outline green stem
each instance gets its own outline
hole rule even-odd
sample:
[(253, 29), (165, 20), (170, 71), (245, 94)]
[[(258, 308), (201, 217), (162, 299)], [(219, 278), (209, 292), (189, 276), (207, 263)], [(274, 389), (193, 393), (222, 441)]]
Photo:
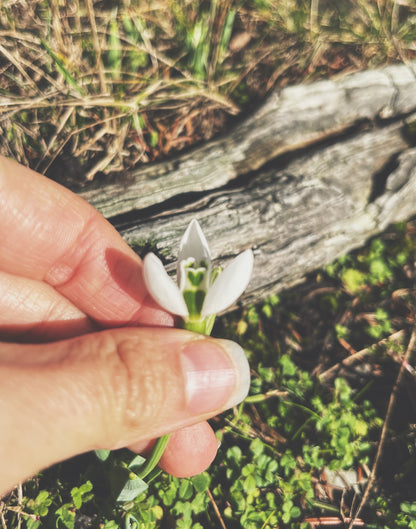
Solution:
[(138, 476), (143, 479), (156, 467), (165, 449), (170, 437), (170, 433), (157, 439), (151, 453), (150, 457), (146, 461), (142, 469), (138, 472)]
[(309, 417), (296, 431), (294, 435), (292, 436), (291, 441), (297, 440), (296, 439), (314, 418), (315, 417)]
[(313, 417), (320, 420), (321, 416), (309, 408), (303, 405), (293, 402), (287, 402), (289, 405), (297, 408), (302, 410), (310, 415), (312, 419)]
[(205, 318), (190, 318), (182, 323), (183, 328), (197, 333), (209, 336), (212, 330), (216, 316), (215, 314), (212, 315)]
[(312, 503), (313, 506), (321, 509), (328, 512), (332, 512), (338, 514), (339, 514), (339, 508), (329, 504), (315, 500), (313, 500)]

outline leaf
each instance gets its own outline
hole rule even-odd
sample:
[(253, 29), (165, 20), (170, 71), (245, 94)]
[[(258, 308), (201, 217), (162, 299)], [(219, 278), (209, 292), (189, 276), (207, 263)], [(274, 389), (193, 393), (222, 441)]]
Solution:
[(236, 9), (231, 9), (228, 13), (226, 19), (223, 30), (219, 46), (219, 62), (222, 63), (227, 54), (228, 47), (229, 47), (235, 19), (236, 13)]
[(46, 490), (41, 490), (37, 496), (35, 500), (36, 504), (40, 504), (44, 502), (49, 496), (49, 492)]
[(106, 522), (102, 529), (120, 529), (120, 526), (113, 520), (108, 520), (110, 521)]
[(75, 511), (71, 510), (72, 506), (71, 504), (65, 504), (54, 512), (57, 516), (56, 523), (56, 527), (61, 529), (62, 525), (67, 529), (74, 529), (75, 521)]
[(89, 480), (79, 487), (74, 487), (71, 491), (71, 496), (73, 500), (74, 504), (77, 509), (81, 508), (82, 504), (88, 501), (93, 497), (89, 494), (93, 487), (92, 483)]
[(250, 450), (253, 454), (256, 457), (263, 453), (264, 449), (264, 445), (262, 441), (258, 438), (255, 438), (250, 444)]
[(143, 465), (146, 460), (143, 456), (139, 455), (135, 456), (133, 459), (129, 464), (127, 468), (132, 469), (143, 466)]
[(122, 50), (117, 19), (117, 10), (115, 9), (113, 13), (113, 18), (110, 22), (109, 31), (109, 41), (108, 60), (109, 66), (113, 73), (116, 78), (120, 76), (119, 75), (121, 70), (122, 62)]
[(55, 63), (56, 68), (59, 73), (61, 73), (68, 85), (72, 86), (81, 96), (85, 94), (82, 89), (75, 79), (67, 69), (64, 62), (51, 48), (42, 38), (40, 42)]
[(249, 494), (249, 493), (253, 492), (256, 488), (256, 480), (254, 475), (248, 475), (243, 484), (244, 491)]
[(179, 497), (184, 500), (188, 500), (192, 497), (193, 493), (193, 488), (191, 480), (183, 479), (180, 484), (179, 491)]
[(292, 361), (288, 355), (283, 355), (280, 359), (280, 363), (282, 367), (282, 374), (285, 376), (292, 376), (296, 374), (296, 366)]
[(129, 512), (126, 516), (125, 521), (125, 529), (138, 529), (140, 526), (139, 520), (132, 514), (130, 513)]
[(133, 501), (136, 497), (146, 490), (149, 486), (144, 481), (131, 471), (125, 468), (119, 467), (113, 467), (110, 472), (110, 476), (109, 476), (112, 495), (116, 501), (121, 502)]
[(204, 472), (200, 474), (193, 477), (192, 480), (193, 485), (196, 491), (200, 493), (206, 491), (209, 486), (211, 481), (211, 477), (210, 476), (207, 472)]
[(95, 453), (98, 459), (102, 461), (106, 461), (108, 458), (111, 452), (110, 450), (102, 449), (98, 450), (95, 450)]
[(362, 288), (365, 284), (366, 276), (361, 271), (351, 268), (344, 271), (342, 275), (342, 279), (345, 288), (349, 293), (354, 294), (358, 293)]
[(41, 521), (39, 520), (35, 520), (30, 518), (26, 521), (26, 525), (27, 529), (38, 529), (41, 523)]
[(238, 446), (234, 446), (227, 450), (226, 457), (228, 457), (226, 458), (237, 465), (238, 465), (240, 461), (242, 456), (242, 452), (240, 448)]
[(133, 501), (138, 496), (145, 491), (148, 487), (147, 483), (139, 477), (135, 477), (137, 478), (127, 480), (124, 485), (116, 499), (116, 500), (120, 502), (124, 502)]

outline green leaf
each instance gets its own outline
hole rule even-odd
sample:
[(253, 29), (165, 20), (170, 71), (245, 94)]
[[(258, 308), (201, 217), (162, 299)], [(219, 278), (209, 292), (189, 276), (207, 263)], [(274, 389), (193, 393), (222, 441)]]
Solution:
[(179, 491), (179, 497), (183, 500), (189, 500), (192, 496), (194, 492), (194, 491), (191, 480), (187, 479), (183, 479), (180, 484)]
[(125, 529), (139, 529), (140, 525), (140, 523), (139, 521), (133, 514), (129, 513), (126, 515), (125, 522)]
[(242, 456), (242, 452), (240, 448), (238, 446), (234, 446), (227, 450), (227, 451), (226, 455), (227, 459), (238, 465), (240, 461)]
[(282, 374), (285, 376), (294, 376), (296, 373), (296, 366), (293, 362), (288, 355), (283, 355), (280, 359), (280, 363), (282, 367)]
[(392, 272), (389, 267), (387, 263), (381, 258), (377, 258), (370, 262), (370, 270), (371, 278), (373, 282), (385, 282), (391, 280), (392, 276)]
[(49, 509), (50, 505), (52, 504), (52, 500), (47, 490), (42, 490), (38, 493), (37, 498), (29, 500), (27, 504), (28, 508), (35, 514), (41, 517), (47, 516)]
[(337, 337), (337, 338), (348, 339), (350, 331), (349, 331), (348, 327), (344, 326), (340, 324), (335, 324), (335, 330)]
[(64, 60), (55, 53), (52, 49), (47, 43), (47, 42), (41, 39), (41, 43), (42, 45), (53, 60), (55, 64), (57, 71), (61, 73), (68, 85), (72, 86), (80, 95), (85, 95), (82, 89), (75, 79), (68, 70), (65, 65)]
[(102, 461), (106, 461), (108, 458), (111, 452), (110, 450), (102, 449), (98, 450), (95, 450), (96, 457), (100, 460)]
[(133, 460), (129, 463), (128, 467), (129, 469), (133, 469), (138, 467), (142, 467), (146, 460), (147, 459), (140, 455), (136, 455)]
[(342, 275), (342, 280), (344, 284), (345, 289), (352, 294), (355, 294), (359, 292), (365, 284), (366, 280), (366, 276), (358, 270), (350, 268), (344, 271)]
[(120, 528), (119, 524), (115, 521), (113, 520), (109, 520), (111, 521), (107, 521), (103, 527), (103, 529), (120, 529)]
[(71, 496), (73, 500), (74, 504), (77, 509), (81, 508), (82, 504), (88, 501), (94, 496), (90, 493), (93, 487), (92, 482), (88, 481), (79, 487), (74, 487), (71, 491)]
[(200, 493), (206, 491), (210, 485), (211, 479), (210, 475), (206, 472), (204, 472), (200, 474), (193, 477), (192, 480), (193, 485), (196, 491)]
[[(49, 498), (49, 492), (46, 490), (41, 490), (38, 494), (35, 500), (36, 505), (40, 505), (47, 501)], [(50, 505), (51, 501), (51, 499), (49, 502)]]
[(149, 143), (151, 147), (155, 147), (158, 145), (159, 137), (158, 132), (154, 130), (152, 130), (150, 134), (150, 138)]
[(30, 519), (26, 520), (26, 528), (29, 529), (38, 529), (41, 524), (41, 522), (40, 520), (36, 520), (29, 518)]
[(248, 494), (249, 494), (255, 490), (256, 488), (256, 480), (254, 475), (248, 475), (243, 484), (244, 491)]
[(125, 502), (132, 501), (135, 499), (149, 487), (146, 482), (137, 476), (136, 477), (125, 482), (123, 487), (117, 496), (116, 500), (120, 502)]
[(264, 452), (264, 444), (259, 438), (255, 438), (250, 444), (250, 450), (256, 458), (257, 457)]
[(226, 55), (229, 45), (231, 37), (235, 19), (236, 13), (236, 9), (230, 9), (227, 15), (222, 34), (219, 46), (219, 62), (223, 61)]
[(144, 481), (131, 471), (125, 468), (119, 467), (112, 467), (109, 477), (112, 494), (116, 501), (123, 502), (132, 501), (149, 487)]
[(65, 504), (56, 510), (55, 513), (57, 516), (56, 523), (56, 527), (60, 529), (63, 525), (66, 529), (74, 529), (75, 521), (75, 511), (72, 510), (72, 504)]
[(117, 19), (117, 10), (114, 10), (113, 14), (113, 18), (110, 22), (109, 31), (109, 42), (108, 59), (108, 63), (110, 68), (113, 72), (116, 77), (120, 74), (122, 63), (122, 50)]
[(273, 314), (272, 308), (268, 303), (264, 304), (262, 308), (262, 312), (266, 317), (266, 318), (270, 319), (271, 318)]

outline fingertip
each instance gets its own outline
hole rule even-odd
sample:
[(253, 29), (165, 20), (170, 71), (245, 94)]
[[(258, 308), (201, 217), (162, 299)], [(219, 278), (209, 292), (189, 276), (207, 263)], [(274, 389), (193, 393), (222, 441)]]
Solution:
[(168, 444), (161, 458), (159, 465), (163, 470), (173, 476), (181, 478), (193, 476), (199, 474), (208, 468), (216, 456), (218, 448), (218, 441), (213, 430), (207, 422), (202, 422), (194, 425), (183, 428), (171, 434)]

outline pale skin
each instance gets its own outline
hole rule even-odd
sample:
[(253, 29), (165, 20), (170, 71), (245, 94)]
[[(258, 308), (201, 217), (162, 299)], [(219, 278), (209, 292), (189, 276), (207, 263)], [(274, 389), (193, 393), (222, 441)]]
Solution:
[(200, 410), (187, 406), (180, 360), (182, 352), (191, 344), (191, 350), (217, 347), (218, 341), (175, 328), (172, 316), (158, 308), (147, 294), (141, 275), (141, 260), (124, 242), (117, 232), (94, 208), (66, 189), (10, 160), (0, 157), (0, 422), (0, 497), (18, 483), (53, 463), (93, 449), (129, 447), (143, 453), (155, 437), (174, 431), (160, 465), (173, 475), (188, 476), (202, 471), (210, 464), (217, 451), (217, 439), (205, 420), (227, 407), (216, 401), (211, 407), (205, 402)]

